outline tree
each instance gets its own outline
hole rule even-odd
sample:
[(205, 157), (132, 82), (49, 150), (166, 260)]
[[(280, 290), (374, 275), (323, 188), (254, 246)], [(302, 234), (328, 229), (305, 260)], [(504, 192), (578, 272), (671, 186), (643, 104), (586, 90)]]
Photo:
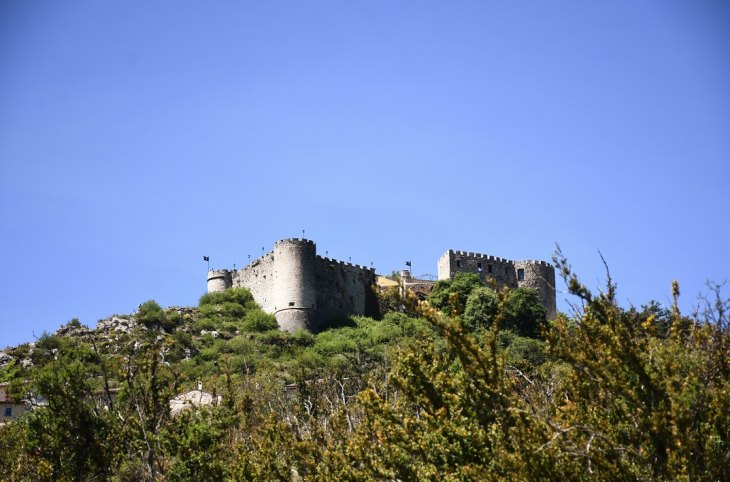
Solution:
[[(479, 275), (471, 273), (457, 273), (453, 279), (440, 280), (435, 284), (434, 288), (427, 299), (430, 305), (442, 311), (446, 316), (450, 315), (454, 311), (457, 313), (463, 313), (468, 298), (472, 291), (476, 288), (485, 286), (484, 282), (480, 279)], [(453, 292), (459, 296), (452, 298)]]
[(540, 302), (539, 295), (536, 290), (525, 288), (518, 288), (510, 291), (504, 309), (504, 328), (513, 330), (522, 336), (529, 337), (536, 337), (540, 335), (541, 328), (547, 321), (547, 312)]
[(499, 310), (499, 298), (497, 293), (490, 287), (483, 286), (473, 289), (471, 293), (467, 299), (463, 318), (467, 326), (472, 330), (478, 327), (486, 327), (490, 326), (491, 322), (497, 314)]

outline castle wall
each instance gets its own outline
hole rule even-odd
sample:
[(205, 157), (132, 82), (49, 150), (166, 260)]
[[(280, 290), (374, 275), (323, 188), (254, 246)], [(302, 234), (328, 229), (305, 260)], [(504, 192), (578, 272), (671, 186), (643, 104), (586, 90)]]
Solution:
[[(315, 331), (324, 323), (334, 317), (357, 315), (378, 316), (377, 296), (372, 288), (376, 278), (374, 269), (317, 256), (315, 242), (294, 238), (277, 241), (273, 250), (240, 270), (232, 272), (232, 287), (246, 287), (264, 311), (275, 315), (281, 329), (292, 332), (300, 328)], [(219, 290), (223, 285), (209, 283), (209, 291)]]
[(517, 272), (513, 261), (502, 258), (476, 253), (450, 250), (443, 255), (439, 261), (439, 271), (438, 276), (439, 280), (446, 279), (453, 279), (457, 273), (471, 273), (478, 274), (482, 280), (486, 282), (490, 278), (496, 281), (499, 289), (505, 286), (512, 288), (517, 288)]
[(275, 275), (274, 266), (275, 259), (273, 250), (265, 255), (255, 260), (243, 269), (237, 271), (233, 277), (233, 287), (245, 287), (250, 291), (254, 299), (261, 307), (263, 311), (273, 314), (275, 312), (274, 279)]
[[(485, 283), (489, 278), (496, 280), (498, 289), (505, 287), (512, 289), (522, 287), (535, 289), (539, 294), (541, 303), (548, 313), (548, 318), (552, 319), (556, 317), (555, 282), (555, 270), (551, 264), (541, 261), (514, 261), (477, 253), (450, 250), (439, 259), (438, 266), (438, 279), (453, 279), (457, 273), (471, 273), (478, 274)], [(523, 270), (523, 279), (518, 279), (520, 270)]]
[(354, 315), (377, 316), (378, 312), (378, 305), (376, 296), (372, 287), (376, 281), (375, 269), (317, 256), (315, 271), (316, 275), (317, 297), (317, 318), (319, 323), (323, 323), (332, 318)]

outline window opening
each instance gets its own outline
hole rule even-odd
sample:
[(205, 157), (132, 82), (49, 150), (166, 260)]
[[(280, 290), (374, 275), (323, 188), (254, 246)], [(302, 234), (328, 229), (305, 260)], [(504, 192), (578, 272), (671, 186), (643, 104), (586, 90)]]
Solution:
[(480, 261), (477, 266), (477, 270), (481, 272), (482, 270), (482, 264)]
[(524, 269), (518, 269), (518, 280), (524, 280)]
[(295, 305), (295, 303), (293, 302), (289, 302), (289, 305), (290, 307)]
[(12, 407), (6, 407), (5, 410), (5, 417), (11, 417), (12, 415)]
[(488, 273), (492, 273), (493, 267), (490, 263), (487, 268), (488, 272)]
[(457, 260), (456, 263), (457, 268), (461, 266), (460, 261), (461, 260)]

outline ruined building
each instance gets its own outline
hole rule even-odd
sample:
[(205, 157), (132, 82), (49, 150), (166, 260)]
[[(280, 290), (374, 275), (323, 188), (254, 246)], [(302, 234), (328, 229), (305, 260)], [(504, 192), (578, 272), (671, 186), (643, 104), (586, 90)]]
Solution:
[[(378, 301), (373, 288), (376, 284), (375, 269), (335, 260), (317, 255), (315, 243), (309, 240), (293, 238), (277, 241), (272, 251), (239, 270), (211, 270), (208, 274), (208, 292), (223, 291), (230, 287), (244, 287), (250, 290), (255, 300), (265, 312), (274, 314), (281, 329), (292, 332), (302, 328), (315, 332), (325, 322), (333, 318), (353, 315), (378, 316)], [(550, 319), (556, 315), (554, 266), (543, 261), (512, 261), (485, 255), (449, 250), (438, 262), (438, 279), (452, 279), (459, 272), (479, 274), (482, 279), (493, 278), (500, 288), (504, 286), (511, 288), (523, 287), (536, 289)], [(404, 270), (403, 282), (405, 287), (436, 283), (417, 280)]]

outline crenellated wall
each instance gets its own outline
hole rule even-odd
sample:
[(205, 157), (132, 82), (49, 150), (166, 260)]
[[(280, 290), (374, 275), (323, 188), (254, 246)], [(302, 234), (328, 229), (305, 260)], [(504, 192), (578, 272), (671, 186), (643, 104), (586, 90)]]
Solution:
[[(250, 290), (255, 300), (265, 312), (274, 314), (281, 329), (291, 332), (301, 328), (314, 332), (332, 318), (356, 315), (379, 316), (378, 300), (373, 287), (376, 282), (375, 269), (344, 262), (316, 255), (316, 243), (306, 239), (291, 238), (277, 241), (272, 251), (255, 260), (241, 270), (211, 270), (208, 274), (208, 292), (223, 291), (229, 287), (244, 287)], [(491, 278), (496, 281), (499, 288), (506, 286), (510, 288), (524, 287), (536, 289), (551, 319), (556, 315), (554, 266), (543, 261), (516, 261), (475, 253), (449, 250), (438, 260), (438, 279), (452, 279), (458, 273), (477, 273), (484, 280)], [(428, 284), (430, 289), (433, 282), (415, 280), (406, 287)], [(404, 280), (411, 276), (404, 270)]]
[(209, 291), (223, 291), (229, 286), (247, 288), (264, 311), (275, 315), (281, 329), (291, 332), (301, 328), (314, 331), (333, 317), (356, 315), (377, 316), (378, 308), (377, 299), (372, 287), (375, 283), (375, 269), (317, 256), (315, 243), (305, 239), (292, 238), (278, 241), (273, 250), (242, 269), (230, 272), (231, 282), (227, 284), (220, 273), (227, 270), (209, 272)]
[(457, 273), (474, 273), (479, 275), (481, 279), (485, 281), (490, 278), (496, 281), (499, 289), (506, 286), (511, 289), (522, 287), (535, 289), (538, 293), (542, 304), (548, 313), (548, 318), (552, 319), (556, 317), (555, 279), (555, 269), (549, 262), (528, 260), (522, 261), (514, 261), (493, 256), (470, 252), (449, 250), (438, 261), (438, 279), (453, 279)]
[(236, 272), (233, 277), (233, 287), (246, 287), (252, 294), (255, 300), (265, 312), (273, 314), (275, 311), (275, 293), (273, 288), (275, 272), (274, 269), (274, 252), (272, 251), (249, 263), (250, 264)]
[(232, 278), (233, 272), (226, 269), (220, 270), (212, 270), (208, 272), (207, 284), (208, 288), (208, 292), (224, 291), (228, 288), (232, 286)]
[(352, 315), (377, 316), (378, 308), (377, 296), (372, 288), (376, 281), (375, 269), (323, 257), (317, 256), (315, 269), (317, 292), (318, 317), (321, 322), (337, 317), (344, 317)]

